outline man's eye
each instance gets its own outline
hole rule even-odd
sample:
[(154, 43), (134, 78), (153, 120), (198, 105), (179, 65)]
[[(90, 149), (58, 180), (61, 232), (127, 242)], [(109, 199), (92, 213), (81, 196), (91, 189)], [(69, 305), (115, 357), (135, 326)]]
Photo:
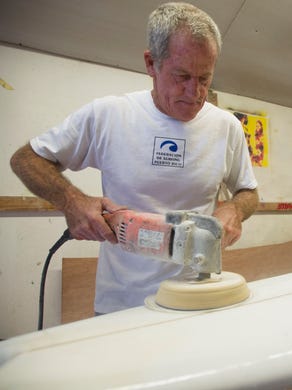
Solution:
[(190, 79), (190, 76), (186, 74), (177, 74), (173, 76), (176, 78), (174, 79), (178, 82), (181, 82), (186, 81)]
[(209, 80), (206, 78), (200, 78), (200, 83), (205, 86), (207, 85)]

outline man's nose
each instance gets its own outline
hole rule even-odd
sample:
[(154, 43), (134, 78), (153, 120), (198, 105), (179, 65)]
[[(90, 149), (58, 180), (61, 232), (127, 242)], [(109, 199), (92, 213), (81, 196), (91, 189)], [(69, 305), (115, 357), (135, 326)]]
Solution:
[(199, 97), (200, 95), (200, 86), (199, 81), (195, 78), (190, 78), (187, 83), (186, 87), (186, 91), (189, 96), (195, 97)]

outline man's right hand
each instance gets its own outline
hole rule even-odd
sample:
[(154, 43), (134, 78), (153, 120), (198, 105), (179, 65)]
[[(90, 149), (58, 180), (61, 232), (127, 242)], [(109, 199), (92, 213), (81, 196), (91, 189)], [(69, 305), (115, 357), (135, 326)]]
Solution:
[(80, 240), (108, 241), (114, 244), (118, 242), (114, 232), (111, 229), (103, 217), (104, 212), (112, 213), (122, 209), (126, 209), (126, 207), (116, 204), (106, 197), (92, 197), (79, 193), (78, 196), (74, 195), (73, 200), (67, 205), (63, 211), (65, 215), (68, 227), (73, 238)]

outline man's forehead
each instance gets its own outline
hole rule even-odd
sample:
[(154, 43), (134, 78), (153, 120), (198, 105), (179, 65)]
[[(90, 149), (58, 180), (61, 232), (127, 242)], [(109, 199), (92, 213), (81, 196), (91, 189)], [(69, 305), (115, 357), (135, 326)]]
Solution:
[(169, 54), (174, 51), (179, 51), (187, 53), (189, 51), (194, 51), (202, 49), (206, 49), (210, 52), (217, 57), (218, 51), (216, 43), (214, 39), (210, 37), (209, 39), (205, 37), (194, 37), (190, 31), (183, 30), (179, 30), (172, 34), (169, 40), (168, 45), (168, 50)]

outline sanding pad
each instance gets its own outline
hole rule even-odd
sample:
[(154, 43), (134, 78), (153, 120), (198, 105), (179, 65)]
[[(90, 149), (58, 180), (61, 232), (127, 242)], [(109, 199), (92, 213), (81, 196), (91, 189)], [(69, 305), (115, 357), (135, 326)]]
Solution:
[(201, 281), (187, 278), (186, 279), (178, 278), (169, 279), (162, 282), (155, 297), (155, 302), (159, 305), (166, 308), (181, 310), (197, 310), (218, 308), (235, 304), (240, 302), (248, 298), (250, 293), (245, 280), (241, 275), (230, 272), (223, 272), (219, 275), (215, 275), (207, 279)]

